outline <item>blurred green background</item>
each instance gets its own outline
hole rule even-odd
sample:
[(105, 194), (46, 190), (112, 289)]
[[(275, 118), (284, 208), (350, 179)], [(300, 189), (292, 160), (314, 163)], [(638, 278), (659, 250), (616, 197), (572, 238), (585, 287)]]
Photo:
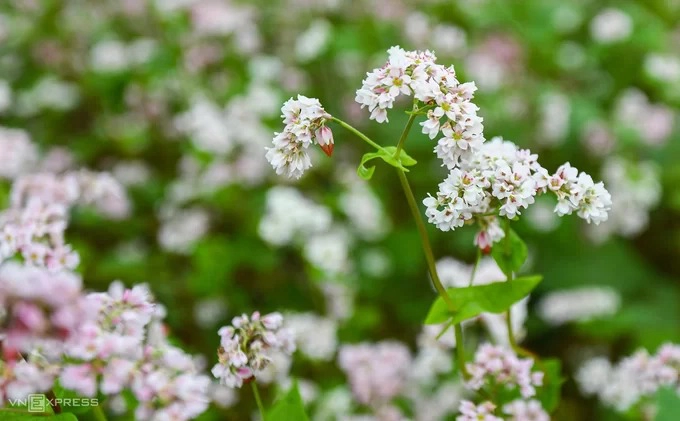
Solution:
[[(383, 224), (382, 234), (367, 239), (357, 234), (339, 199), (358, 182), (354, 170), (366, 146), (336, 126), (334, 157), (313, 156), (314, 169), (296, 184), (276, 177), (264, 158), (264, 149), (280, 126), (279, 104), (297, 93), (319, 98), (327, 111), (350, 122), (384, 145), (395, 144), (406, 120), (403, 103), (390, 113), (390, 124), (376, 125), (352, 100), (366, 72), (384, 63), (389, 46), (434, 50), (440, 62), (454, 64), (460, 81), (475, 81), (487, 139), (501, 135), (538, 154), (549, 172), (565, 161), (604, 180), (614, 197), (613, 220), (597, 230), (572, 217), (555, 221), (546, 213), (527, 216), (516, 228), (531, 249), (528, 271), (545, 275), (530, 302), (525, 346), (541, 355), (562, 358), (566, 376), (575, 370), (583, 354), (604, 354), (616, 359), (642, 346), (652, 350), (665, 341), (680, 341), (680, 222), (680, 145), (676, 123), (680, 89), (680, 2), (665, 0), (616, 1), (574, 0), (473, 1), (325, 0), (237, 1), (129, 0), (6, 0), (0, 6), (0, 126), (25, 130), (42, 154), (63, 164), (59, 169), (84, 167), (112, 173), (127, 185), (132, 208), (129, 218), (113, 221), (86, 207), (73, 214), (68, 237), (82, 256), (80, 268), (88, 288), (102, 290), (117, 278), (129, 285), (145, 281), (168, 311), (170, 334), (190, 352), (205, 355), (209, 366), (214, 363), (218, 328), (240, 312), (269, 311), (327, 312), (323, 285), (338, 283), (352, 292), (353, 309), (337, 332), (342, 343), (393, 338), (413, 347), (433, 295), (415, 229), (393, 173), (380, 164), (370, 185), (383, 210), (370, 224)], [(333, 274), (310, 263), (298, 242), (277, 247), (258, 235), (270, 188), (290, 184), (311, 200), (329, 208), (335, 221), (351, 233), (347, 269)], [(552, 291), (587, 285), (612, 286), (621, 296), (621, 306), (613, 316), (552, 327), (536, 315), (535, 304)], [(407, 150), (420, 164), (409, 175), (418, 198), (435, 191), (444, 174), (432, 153), (433, 142), (414, 130), (407, 141)], [(620, 416), (581, 396), (570, 379), (555, 419), (616, 419)], [(472, 228), (444, 234), (430, 229), (436, 257), (451, 256), (471, 264), (475, 256)], [(322, 391), (347, 382), (333, 362), (315, 363), (296, 357), (293, 374), (314, 381)], [(246, 419), (255, 406), (246, 392), (232, 408), (212, 409), (202, 419)], [(0, 201), (7, 201), (11, 176), (0, 183)], [(625, 170), (607, 172), (615, 163)], [(274, 387), (264, 393), (271, 400)]]

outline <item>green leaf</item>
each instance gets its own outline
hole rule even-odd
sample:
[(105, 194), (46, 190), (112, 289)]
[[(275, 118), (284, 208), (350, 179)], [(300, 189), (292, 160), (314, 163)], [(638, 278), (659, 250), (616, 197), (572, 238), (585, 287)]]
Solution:
[(378, 158), (382, 159), (385, 162), (394, 167), (402, 170), (408, 172), (405, 166), (413, 166), (418, 162), (411, 157), (402, 149), (398, 158), (394, 157), (397, 148), (391, 145), (390, 147), (386, 147), (377, 151), (364, 154), (362, 158), (359, 166), (357, 169), (357, 174), (363, 179), (368, 180), (372, 177), (375, 170), (375, 166), (369, 167), (365, 166), (366, 162)]
[[(404, 166), (411, 166), (416, 165), (417, 161), (411, 157), (402, 149), (398, 158), (398, 163)], [(384, 149), (392, 160), (396, 151), (396, 146), (390, 146), (384, 148)]]
[(297, 383), (295, 380), (292, 386), (285, 395), (275, 402), (273, 406), (266, 415), (265, 421), (287, 421), (291, 420), (302, 421), (309, 421), (304, 409), (304, 405), (299, 392)]
[(53, 390), (56, 397), (62, 400), (60, 404), (62, 411), (72, 413), (78, 414), (87, 412), (91, 410), (91, 406), (78, 405), (72, 403), (76, 402), (80, 403), (83, 402), (83, 397), (78, 395), (75, 391), (63, 388), (58, 381), (54, 386)]
[(513, 230), (509, 230), (509, 235), (491, 249), (491, 254), (495, 261), (506, 276), (511, 276), (512, 273), (518, 271), (526, 260), (528, 255), (527, 246), (517, 234)]
[(447, 292), (457, 311), (451, 313), (443, 299), (439, 296), (432, 305), (426, 318), (425, 324), (439, 324), (450, 320), (453, 323), (458, 323), (485, 312), (492, 313), (500, 313), (505, 311), (532, 291), (542, 279), (540, 275), (517, 278), (509, 282), (502, 281), (484, 285), (461, 288), (449, 288)]
[(362, 158), (359, 166), (357, 169), (357, 173), (362, 179), (366, 180), (370, 180), (375, 170), (375, 165), (367, 168), (364, 164), (369, 161), (376, 158), (380, 157), (380, 153), (378, 152), (365, 153)]
[(680, 397), (674, 389), (666, 387), (659, 390), (656, 395), (656, 399), (658, 411), (654, 421), (677, 421), (680, 417)]
[(550, 413), (556, 409), (560, 399), (561, 393), (561, 386), (567, 380), (561, 376), (561, 362), (557, 359), (546, 359), (537, 364), (537, 368), (544, 372), (543, 386), (537, 391), (537, 397), (546, 411)]

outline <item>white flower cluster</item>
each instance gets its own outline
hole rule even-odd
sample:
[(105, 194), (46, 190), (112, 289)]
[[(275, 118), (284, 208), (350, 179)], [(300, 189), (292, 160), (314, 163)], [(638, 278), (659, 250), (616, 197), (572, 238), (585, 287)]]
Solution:
[(608, 287), (594, 286), (553, 292), (545, 296), (538, 304), (538, 312), (541, 318), (551, 325), (559, 325), (573, 321), (585, 321), (598, 317), (602, 317), (612, 315), (617, 312), (620, 306), (621, 298), (617, 291)]
[(316, 203), (302, 195), (300, 191), (290, 187), (275, 186), (268, 191), (266, 197), (266, 212), (259, 225), (259, 234), (268, 243), (279, 246), (289, 244), (299, 238), (305, 239), (311, 235), (326, 231), (331, 227), (332, 217), (329, 209)]
[(297, 349), (306, 356), (313, 360), (328, 361), (332, 359), (338, 346), (337, 331), (338, 327), (336, 321), (332, 319), (319, 316), (313, 313), (300, 313), (296, 314), (286, 314), (284, 326), (291, 331), (295, 340)]
[(482, 118), (477, 115), (478, 107), (471, 101), (476, 88), (474, 82), (460, 83), (456, 77), (454, 68), (436, 64), (436, 56), (431, 51), (406, 51), (396, 45), (388, 50), (389, 56), (388, 62), (382, 67), (369, 72), (363, 82), (362, 88), (356, 91), (356, 101), (371, 112), (370, 118), (380, 123), (388, 121), (387, 110), (391, 108), (399, 95), (410, 95), (430, 108), (425, 122), (421, 123), (423, 133), (433, 139), (441, 132), (444, 137), (439, 140), (435, 150), (438, 157), (450, 168), (454, 167), (462, 155), (469, 154), (484, 143)]
[(291, 332), (287, 329), (282, 328), (284, 318), (278, 313), (272, 313), (261, 317), (259, 312), (255, 312), (249, 317), (244, 314), (232, 320), (232, 326), (222, 327), (218, 332), (221, 338), (218, 356), (219, 362), (212, 369), (213, 375), (220, 380), (220, 383), (233, 388), (240, 388), (244, 382), (252, 378), (259, 372), (263, 370), (271, 363), (272, 359), (269, 353), (273, 351), (281, 351), (289, 355), (295, 350), (294, 340)]
[(285, 125), (283, 132), (274, 134), (273, 147), (267, 149), (266, 157), (276, 171), (277, 175), (285, 175), (290, 178), (300, 178), (305, 171), (312, 166), (310, 158), (306, 150), (313, 144), (318, 144), (327, 156), (331, 156), (334, 145), (332, 130), (324, 124), (332, 117), (324, 109), (318, 99), (298, 95), (297, 99), (290, 98), (281, 108), (283, 121)]
[(648, 161), (632, 162), (619, 157), (612, 157), (605, 161), (603, 167), (603, 177), (612, 196), (613, 207), (607, 222), (593, 228), (590, 236), (597, 241), (605, 240), (615, 233), (627, 237), (633, 236), (642, 232), (647, 226), (649, 222), (649, 213), (661, 200), (662, 191), (659, 170), (653, 162)]
[(576, 375), (576, 380), (583, 393), (587, 395), (597, 395), (602, 402), (621, 411), (626, 411), (645, 397), (651, 397), (660, 387), (669, 386), (677, 389), (680, 378), (680, 346), (673, 344), (665, 344), (659, 348), (655, 355), (651, 355), (646, 351), (642, 350), (624, 359), (613, 367), (608, 360), (600, 357), (592, 359), (583, 364)]
[(482, 402), (478, 405), (466, 400), (462, 401), (459, 407), (460, 414), (455, 421), (477, 421), (481, 420), (488, 421), (549, 421), (550, 418), (548, 414), (542, 407), (539, 401), (533, 399), (526, 401), (521, 399), (517, 399), (503, 406), (503, 413), (507, 415), (506, 419), (495, 415), (497, 409), (496, 405), (489, 401)]
[(484, 250), (505, 236), (495, 215), (504, 216), (512, 220), (534, 202), (537, 195), (550, 190), (559, 198), (555, 211), (560, 216), (576, 212), (582, 219), (598, 224), (607, 219), (607, 213), (611, 207), (611, 198), (602, 183), (594, 183), (591, 177), (566, 163), (552, 176), (537, 161), (538, 156), (525, 149), (520, 149), (513, 143), (496, 137), (480, 146), (477, 152), (463, 157), (458, 167), (451, 169), (449, 176), (440, 185), (436, 196), (428, 196), (423, 202), (427, 207), (426, 213), (429, 221), (443, 231), (454, 230), (477, 217), (483, 228), (474, 242)]

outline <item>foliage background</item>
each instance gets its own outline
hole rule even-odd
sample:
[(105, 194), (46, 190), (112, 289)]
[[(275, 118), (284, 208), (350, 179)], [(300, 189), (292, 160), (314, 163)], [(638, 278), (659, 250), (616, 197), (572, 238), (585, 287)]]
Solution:
[[(297, 93), (319, 98), (331, 114), (344, 116), (382, 144), (395, 144), (407, 117), (395, 109), (388, 125), (377, 125), (350, 105), (366, 71), (384, 62), (387, 47), (434, 48), (441, 61), (454, 64), (461, 80), (476, 80), (472, 63), (477, 52), (492, 56), (482, 70), (502, 73), (496, 86), (479, 84), (476, 101), (484, 118), (487, 139), (499, 134), (539, 153), (544, 166), (552, 171), (564, 160), (597, 176), (604, 160), (615, 154), (631, 161), (652, 160), (659, 165), (663, 196), (644, 231), (629, 238), (616, 235), (595, 243), (586, 234), (587, 228), (574, 218), (564, 218), (553, 232), (543, 232), (525, 220), (517, 229), (531, 248), (532, 272), (543, 274), (545, 279), (533, 295), (530, 308), (547, 292), (583, 285), (609, 285), (621, 293), (623, 305), (613, 317), (551, 328), (530, 311), (525, 346), (543, 356), (561, 357), (568, 375), (584, 353), (604, 353), (616, 358), (641, 346), (653, 350), (664, 341), (679, 341), (680, 213), (680, 144), (675, 124), (663, 144), (651, 147), (637, 131), (650, 116), (642, 114), (624, 123), (613, 117), (617, 99), (629, 87), (639, 88), (653, 102), (669, 109), (675, 122), (680, 94), (680, 80), (657, 80), (644, 65), (651, 53), (665, 54), (678, 60), (680, 2), (653, 0), (604, 2), (583, 0), (472, 1), (468, 2), (375, 0), (219, 2), (234, 10), (250, 10), (242, 25), (220, 34), (202, 34), (197, 29), (196, 2), (167, 12), (171, 1), (8, 1), (0, 6), (0, 75), (11, 87), (12, 101), (0, 117), (1, 126), (25, 129), (43, 153), (58, 145), (70, 151), (79, 166), (106, 171), (125, 161), (143, 162), (151, 175), (128, 191), (134, 208), (129, 218), (113, 222), (86, 208), (74, 213), (68, 235), (81, 255), (81, 271), (89, 289), (104, 289), (116, 278), (128, 284), (147, 282), (167, 310), (172, 336), (188, 350), (205, 355), (212, 364), (218, 341), (216, 329), (240, 312), (281, 310), (324, 311), (317, 283), (322, 276), (302, 258), (296, 247), (271, 247), (257, 235), (268, 188), (285, 182), (264, 167), (261, 181), (231, 182), (182, 203), (180, 207), (199, 206), (210, 214), (210, 230), (185, 253), (165, 251), (158, 242), (162, 208), (176, 180), (184, 177), (178, 163), (188, 155), (206, 165), (218, 158), (193, 144), (190, 136), (173, 128), (173, 121), (198, 94), (223, 108), (252, 85), (271, 89), (281, 101)], [(342, 280), (356, 288), (355, 313), (339, 332), (341, 342), (394, 338), (413, 345), (433, 296), (416, 233), (392, 171), (379, 166), (371, 184), (389, 216), (387, 236), (376, 242), (357, 242), (351, 249), (352, 261), (358, 262), (356, 276)], [(294, 185), (315, 200), (337, 209), (340, 173), (355, 164), (366, 148), (339, 127), (335, 132), (336, 151), (332, 160), (317, 156), (314, 171)], [(153, 52), (145, 62), (112, 71), (99, 71), (91, 66), (91, 51), (100, 41), (114, 39), (128, 44), (141, 38), (153, 40)], [(407, 142), (409, 153), (421, 163), (410, 175), (417, 197), (433, 191), (444, 174), (431, 155), (432, 143), (414, 130)], [(634, 32), (624, 40), (605, 45), (594, 41), (589, 30), (592, 18), (611, 5), (632, 17)], [(567, 381), (556, 419), (617, 419), (613, 413), (580, 396), (574, 382)], [(417, 12), (434, 24), (454, 25), (466, 33), (464, 47), (440, 52), (434, 44), (445, 45), (446, 37), (417, 40), (410, 17)], [(570, 111), (558, 142), (545, 142), (541, 111), (548, 92), (566, 97)], [(443, 233), (430, 229), (436, 254), (473, 262), (472, 230)], [(29, 97), (32, 89), (47, 77), (68, 83), (78, 98), (65, 108)], [(599, 156), (584, 145), (585, 127), (594, 119), (603, 120), (615, 139), (615, 147)], [(344, 375), (332, 364), (312, 364), (298, 361), (293, 371), (326, 386), (344, 383)], [(317, 22), (326, 22), (326, 40), (310, 58), (301, 58), (299, 37)], [(197, 323), (195, 313), (207, 300), (221, 300), (228, 310), (210, 325)], [(239, 406), (209, 412), (203, 419), (244, 419), (254, 406), (245, 393)], [(255, 57), (275, 57), (281, 65), (279, 73), (254, 78), (248, 69)], [(187, 52), (198, 45), (217, 49), (219, 58), (194, 71)], [(359, 262), (375, 250), (387, 257), (387, 270), (377, 274)], [(277, 111), (260, 121), (271, 133), (279, 127)], [(261, 41), (256, 48), (244, 47), (247, 30), (256, 31)], [(6, 201), (10, 181), (1, 183), (0, 197)], [(62, 92), (45, 94), (57, 103)]]

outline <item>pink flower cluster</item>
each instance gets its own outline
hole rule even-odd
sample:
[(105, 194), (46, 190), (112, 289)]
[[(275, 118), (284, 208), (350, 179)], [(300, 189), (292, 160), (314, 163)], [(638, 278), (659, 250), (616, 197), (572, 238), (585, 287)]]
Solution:
[(460, 414), (456, 419), (456, 421), (503, 421), (503, 419), (494, 415), (494, 411), (496, 410), (496, 405), (491, 402), (486, 401), (478, 405), (476, 405), (472, 402), (466, 400), (462, 400), (459, 407)]
[(8, 400), (16, 400), (23, 399), (28, 395), (32, 393), (38, 393), (47, 391), (52, 387), (59, 370), (57, 366), (48, 364), (45, 360), (31, 356), (28, 361), (2, 357), (0, 361), (0, 406), (5, 405)]
[(87, 170), (79, 170), (62, 174), (44, 173), (37, 173), (26, 175), (16, 179), (12, 187), (11, 198), (11, 208), (22, 208), (31, 200), (39, 199), (44, 204), (57, 204), (69, 208), (77, 204), (94, 206), (98, 211), (110, 218), (119, 219), (126, 217), (131, 209), (124, 187), (110, 174), (103, 172), (95, 172)]
[(31, 199), (22, 207), (10, 208), (0, 214), (0, 263), (20, 253), (25, 263), (35, 266), (45, 267), (54, 272), (63, 269), (73, 269), (79, 264), (79, 256), (69, 245), (65, 244), (64, 235), (67, 217), (67, 208), (60, 204), (47, 204), (38, 199)]
[[(446, 164), (457, 162), (462, 155), (470, 153), (484, 143), (482, 118), (477, 115), (478, 107), (471, 101), (476, 88), (474, 82), (460, 83), (457, 79), (453, 66), (447, 67), (436, 63), (436, 56), (431, 51), (405, 51), (397, 45), (388, 50), (389, 58), (385, 65), (368, 73), (356, 95), (355, 101), (372, 112), (370, 118), (380, 123), (388, 121), (387, 110), (391, 108), (399, 95), (411, 95), (430, 108), (425, 122), (421, 123), (423, 133), (433, 139), (441, 132), (444, 137), (439, 140), (435, 150), (439, 158), (443, 159)], [(443, 117), (447, 118), (442, 122)]]
[(87, 397), (96, 396), (97, 392), (107, 395), (118, 395), (126, 389), (130, 389), (139, 403), (135, 413), (136, 419), (164, 419), (183, 420), (192, 419), (207, 409), (210, 378), (199, 373), (199, 365), (188, 355), (168, 343), (165, 335), (159, 332), (163, 314), (162, 309), (156, 307), (146, 286), (139, 285), (127, 290), (119, 282), (114, 282), (107, 293), (92, 293), (87, 296), (88, 302), (97, 310), (95, 316), (82, 322), (77, 336), (67, 343), (65, 363), (59, 379), (63, 386)]
[(273, 313), (261, 316), (259, 312), (254, 312), (249, 318), (246, 314), (232, 319), (232, 326), (222, 327), (218, 332), (221, 338), (220, 346), (218, 350), (218, 363), (212, 369), (213, 375), (220, 380), (220, 383), (233, 388), (240, 388), (244, 382), (254, 378), (272, 362), (271, 353), (278, 351), (288, 355), (294, 353), (295, 347), (293, 335), (288, 329), (282, 328), (283, 318), (280, 313)]
[(343, 345), (339, 351), (338, 360), (340, 367), (348, 377), (352, 391), (357, 400), (374, 408), (379, 408), (390, 402), (393, 398), (400, 394), (407, 385), (407, 381), (409, 377), (412, 359), (408, 348), (399, 342), (389, 341), (385, 341), (374, 344), (364, 343), (353, 345)]
[(314, 143), (318, 144), (326, 155), (331, 156), (333, 151), (334, 141), (331, 129), (324, 124), (332, 117), (324, 109), (318, 99), (298, 95), (297, 99), (290, 98), (281, 108), (283, 121), (285, 125), (283, 132), (274, 134), (273, 147), (266, 149), (266, 158), (279, 175), (283, 174), (291, 178), (300, 178), (305, 171), (312, 166), (310, 158), (307, 152), (308, 147)]
[(6, 360), (18, 359), (20, 354), (27, 354), (34, 350), (39, 350), (47, 356), (54, 357), (61, 354), (64, 342), (75, 337), (80, 324), (91, 314), (81, 292), (82, 281), (78, 276), (66, 271), (52, 273), (44, 268), (25, 266), (15, 262), (5, 262), (0, 267), (0, 331), (3, 337), (2, 348)]
[(523, 398), (529, 398), (536, 395), (535, 387), (542, 385), (544, 373), (540, 372), (531, 372), (534, 362), (531, 358), (520, 359), (511, 351), (500, 346), (495, 346), (487, 343), (480, 346), (475, 355), (474, 361), (466, 366), (471, 377), (466, 383), (467, 387), (473, 390), (479, 390), (488, 385), (503, 385), (509, 389), (518, 388)]
[(550, 416), (543, 408), (540, 402), (534, 399), (528, 400), (517, 399), (503, 406), (503, 412), (511, 417), (507, 421), (550, 421)]

